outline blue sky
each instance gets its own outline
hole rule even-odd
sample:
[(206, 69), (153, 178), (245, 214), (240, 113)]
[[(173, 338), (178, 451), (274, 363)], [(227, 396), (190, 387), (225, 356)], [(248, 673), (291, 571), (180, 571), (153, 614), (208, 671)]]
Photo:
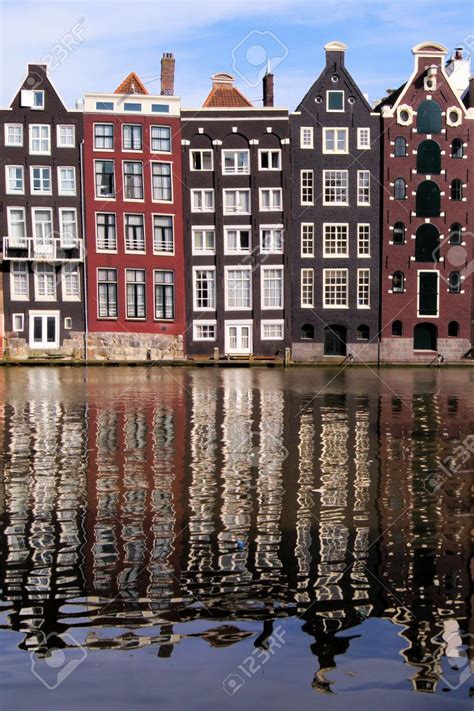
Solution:
[(93, 2), (70, 0), (0, 0), (0, 69), (2, 106), (8, 105), (25, 73), (26, 64), (51, 56), (55, 67), (51, 77), (69, 107), (87, 91), (113, 91), (127, 73), (133, 69), (144, 79), (150, 92), (159, 93), (160, 59), (163, 51), (173, 51), (176, 58), (176, 93), (182, 97), (183, 107), (200, 106), (210, 88), (210, 75), (218, 71), (229, 71), (238, 76), (238, 85), (249, 98), (258, 102), (262, 92), (257, 78), (267, 59), (271, 58), (276, 80), (276, 104), (294, 108), (322, 69), (324, 61), (323, 44), (339, 39), (348, 45), (346, 64), (361, 88), (372, 100), (383, 96), (387, 88), (396, 88), (412, 71), (411, 47), (424, 40), (435, 40), (451, 48), (460, 44), (474, 51), (474, 3), (470, 0), (441, 1), (437, 0), (243, 0), (134, 0), (97, 0)]

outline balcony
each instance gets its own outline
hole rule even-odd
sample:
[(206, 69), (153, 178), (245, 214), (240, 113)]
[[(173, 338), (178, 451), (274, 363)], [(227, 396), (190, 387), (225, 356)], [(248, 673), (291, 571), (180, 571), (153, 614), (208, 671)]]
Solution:
[(79, 262), (83, 261), (84, 255), (83, 244), (81, 239), (62, 239), (54, 238), (45, 240), (41, 240), (33, 237), (3, 237), (3, 260), (25, 261), (30, 260), (35, 261), (58, 262)]

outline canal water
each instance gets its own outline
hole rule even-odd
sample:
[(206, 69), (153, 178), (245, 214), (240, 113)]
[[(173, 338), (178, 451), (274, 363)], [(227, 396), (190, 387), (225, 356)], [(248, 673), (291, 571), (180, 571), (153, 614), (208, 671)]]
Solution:
[(470, 594), (470, 490), (474, 460), (474, 369), (340, 369), (76, 368), (0, 368), (0, 707), (2, 711), (68, 709), (192, 709), (201, 710), (242, 709), (471, 709), (473, 616)]

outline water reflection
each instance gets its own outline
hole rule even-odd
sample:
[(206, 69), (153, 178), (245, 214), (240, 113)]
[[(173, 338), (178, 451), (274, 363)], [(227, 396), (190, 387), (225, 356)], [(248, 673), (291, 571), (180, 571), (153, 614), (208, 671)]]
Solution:
[[(438, 692), (450, 637), (473, 630), (469, 604), (469, 470), (451, 476), (441, 491), (431, 492), (425, 484), (430, 471), (471, 431), (474, 409), (468, 398), (471, 373), (387, 372), (388, 387), (361, 371), (342, 374), (330, 385), (334, 373), (317, 371), (218, 370), (82, 371), (36, 369), (0, 372), (1, 405), (0, 430), (4, 453), (0, 480), (1, 574), (0, 630), (21, 632), (20, 650), (46, 651), (49, 647), (66, 645), (65, 631), (75, 635), (87, 649), (130, 649), (156, 644), (158, 656), (166, 659), (191, 635), (216, 648), (235, 644), (251, 635), (239, 622), (257, 620), (262, 632), (253, 644), (263, 646), (278, 618), (299, 617), (309, 656), (314, 655), (313, 687), (324, 694), (334, 690), (331, 675), (358, 637), (361, 623), (371, 617), (388, 619), (398, 627), (414, 690)], [(209, 619), (210, 627), (194, 633), (182, 632), (184, 622)]]

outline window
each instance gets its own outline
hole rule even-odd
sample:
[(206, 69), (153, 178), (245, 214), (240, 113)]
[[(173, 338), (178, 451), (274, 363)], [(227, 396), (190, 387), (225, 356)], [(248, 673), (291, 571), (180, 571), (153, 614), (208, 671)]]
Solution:
[(436, 141), (427, 139), (420, 143), (417, 150), (417, 156), (416, 167), (417, 173), (428, 174), (439, 174), (441, 171), (441, 150), (439, 145)]
[(250, 214), (250, 190), (246, 189), (242, 190), (224, 190), (224, 214), (234, 214), (238, 213), (243, 214)]
[(126, 269), (126, 317), (133, 319), (144, 319), (146, 315), (146, 302), (145, 279), (145, 270), (141, 269)]
[(6, 166), (6, 190), (7, 194), (24, 194), (24, 171), (23, 166), (12, 166), (8, 165), (10, 166)]
[(114, 146), (114, 128), (113, 124), (94, 124), (94, 148), (97, 150), (113, 150)]
[(394, 157), (405, 157), (407, 154), (407, 143), (404, 137), (398, 137), (395, 139), (394, 152)]
[(153, 200), (163, 202), (172, 202), (172, 168), (170, 163), (152, 163), (152, 184)]
[(249, 150), (243, 150), (235, 151), (227, 150), (223, 150), (222, 152), (223, 174), (229, 175), (230, 174), (249, 174), (250, 170), (249, 159)]
[(145, 252), (144, 220), (144, 216), (141, 214), (125, 214), (125, 251), (136, 251)]
[(370, 308), (370, 269), (357, 269), (357, 308)]
[(56, 274), (54, 265), (46, 263), (39, 263), (34, 266), (35, 286), (35, 300), (56, 300)]
[(200, 320), (193, 323), (193, 340), (198, 341), (214, 341), (216, 337), (216, 321), (204, 321)]
[(41, 110), (44, 109), (45, 104), (45, 100), (44, 91), (40, 90), (32, 91), (33, 95), (33, 99), (32, 108), (37, 110)]
[(115, 197), (114, 173), (114, 162), (108, 160), (106, 161), (95, 161), (95, 173), (96, 195), (97, 198), (106, 197)]
[(419, 106), (417, 112), (417, 132), (421, 134), (435, 134), (441, 132), (442, 124), (442, 116), (441, 109), (437, 102), (431, 99), (423, 101)]
[(174, 254), (174, 249), (173, 216), (168, 215), (154, 215), (153, 218), (153, 243), (154, 253)]
[(63, 267), (62, 295), (64, 300), (79, 300), (80, 296), (80, 282), (79, 267), (77, 263), (67, 263)]
[(323, 204), (327, 205), (334, 204), (348, 205), (348, 170), (323, 170), (323, 177), (324, 190), (323, 199)]
[(312, 308), (314, 305), (314, 270), (311, 268), (305, 268), (301, 270), (301, 307), (306, 308)]
[(152, 112), (157, 113), (169, 113), (171, 107), (167, 104), (158, 104), (152, 103), (151, 108)]
[(98, 318), (117, 318), (118, 313), (117, 308), (117, 269), (112, 269), (98, 268)]
[(461, 201), (463, 198), (463, 185), (461, 179), (454, 179), (451, 183), (450, 189), (451, 195), (451, 199), (454, 201)]
[(344, 154), (348, 153), (348, 128), (323, 128), (323, 153), (330, 154)]
[(250, 238), (251, 232), (250, 227), (237, 228), (225, 227), (224, 229), (225, 251), (226, 254), (250, 253)]
[(459, 272), (454, 271), (449, 274), (448, 281), (449, 293), (455, 293), (457, 294), (461, 292), (461, 277)]
[(174, 271), (168, 270), (158, 270), (154, 272), (154, 288), (155, 310), (155, 319), (166, 320), (170, 320), (174, 319)]
[(357, 340), (361, 340), (368, 341), (370, 337), (370, 330), (368, 326), (366, 325), (359, 325), (356, 330), (356, 336)]
[(65, 317), (64, 320), (64, 327), (67, 331), (68, 330), (72, 329), (72, 318), (70, 317)]
[(122, 150), (127, 151), (142, 151), (142, 126), (138, 124), (123, 124), (122, 145)]
[(24, 315), (22, 314), (13, 314), (12, 317), (12, 330), (15, 332), (20, 332), (24, 330)]
[(260, 211), (282, 211), (282, 188), (273, 188), (271, 189), (260, 189)]
[(124, 198), (127, 199), (142, 200), (144, 195), (143, 184), (143, 166), (141, 162), (124, 161)]
[(392, 276), (392, 289), (393, 293), (403, 293), (405, 290), (405, 281), (404, 274), (399, 271), (395, 271)]
[(262, 309), (282, 309), (284, 305), (283, 302), (283, 293), (284, 289), (283, 280), (283, 267), (261, 267), (262, 283)]
[(216, 291), (215, 268), (198, 268), (194, 270), (194, 310), (214, 310), (216, 307)]
[(50, 131), (51, 127), (48, 125), (32, 125), (30, 127), (30, 153), (35, 154), (50, 154)]
[(26, 231), (25, 208), (10, 208), (8, 210), (8, 235), (10, 239), (10, 246), (16, 245), (26, 247)]
[(337, 90), (330, 90), (326, 92), (326, 107), (328, 112), (344, 112), (344, 91)]
[(131, 102), (127, 102), (125, 103), (124, 104), (124, 111), (142, 112), (142, 105), (141, 103)]
[(394, 198), (398, 200), (405, 200), (407, 195), (406, 194), (406, 184), (404, 178), (397, 178), (394, 182)]
[(51, 194), (52, 192), (51, 167), (46, 167), (33, 166), (30, 168), (31, 172), (31, 194)]
[(251, 267), (236, 268), (226, 267), (225, 272), (225, 308), (230, 310), (251, 309)]
[(313, 340), (314, 338), (314, 326), (311, 324), (304, 324), (301, 329), (301, 338), (304, 340)]
[(116, 219), (116, 217), (114, 213), (97, 213), (96, 218), (96, 243), (98, 251), (117, 251)]
[(260, 249), (261, 253), (283, 253), (283, 227), (261, 226), (260, 233)]
[(339, 308), (348, 306), (348, 269), (323, 269), (323, 302), (324, 308)]
[(214, 189), (191, 189), (191, 198), (192, 212), (214, 212)]
[(435, 262), (439, 261), (440, 256), (439, 252), (440, 248), (440, 242), (439, 231), (435, 225), (426, 223), (421, 225), (416, 229), (415, 244), (415, 260), (418, 262)]
[(301, 223), (301, 257), (314, 257), (314, 223)]
[(261, 149), (263, 150), (259, 150), (259, 166), (260, 170), (281, 171), (281, 150), (277, 149), (273, 150), (265, 150)]
[(212, 225), (211, 227), (196, 227), (192, 228), (192, 234), (193, 254), (215, 254), (215, 229)]
[(451, 144), (451, 157), (458, 159), (463, 158), (464, 152), (463, 143), (462, 139), (458, 138), (454, 138)]
[(96, 110), (99, 111), (113, 111), (114, 109), (114, 102), (107, 102), (100, 101), (96, 102)]
[(425, 180), (418, 185), (416, 192), (416, 215), (426, 217), (435, 216), (439, 216), (441, 207), (440, 206), (441, 198), (439, 186), (434, 182), (429, 180)]
[(349, 229), (348, 224), (341, 224), (327, 223), (323, 225), (323, 257), (349, 257), (349, 247), (348, 243), (349, 233)]
[(58, 193), (61, 195), (76, 195), (76, 176), (74, 167), (58, 167)]
[(59, 208), (60, 234), (61, 246), (64, 248), (77, 248), (78, 240), (77, 214), (75, 209)]
[(23, 124), (5, 124), (5, 145), (11, 147), (23, 147)]
[(167, 126), (151, 126), (151, 148), (152, 152), (164, 152), (168, 153), (171, 152), (171, 128)]
[(357, 170), (357, 204), (361, 206), (370, 206), (370, 170)]
[(406, 228), (404, 223), (400, 222), (396, 222), (393, 229), (393, 245), (399, 245), (404, 244), (406, 240)]
[(450, 244), (456, 245), (460, 245), (462, 242), (462, 226), (458, 223), (453, 223), (450, 227), (450, 236), (449, 238)]
[(301, 170), (301, 205), (312, 205), (314, 202), (314, 172), (311, 170)]
[(66, 148), (75, 147), (75, 125), (57, 125), (57, 146)]
[(281, 320), (276, 320), (272, 321), (268, 320), (269, 321), (261, 321), (261, 340), (283, 340), (284, 336), (284, 322)]
[(33, 216), (33, 228), (34, 236), (39, 243), (47, 244), (52, 240), (53, 236), (52, 213), (51, 209), (39, 209), (35, 208), (32, 210)]
[(190, 155), (190, 163), (192, 171), (213, 171), (213, 150), (191, 150)]
[(403, 329), (402, 322), (398, 320), (396, 320), (392, 322), (392, 336), (402, 337), (403, 333)]
[(448, 337), (459, 337), (459, 323), (456, 321), (450, 321), (448, 325)]
[(371, 149), (370, 128), (357, 128), (357, 149)]
[(303, 149), (312, 149), (314, 144), (314, 132), (312, 127), (300, 127), (300, 147)]
[(11, 298), (17, 300), (27, 300), (29, 295), (28, 280), (28, 267), (26, 262), (13, 262), (11, 264)]
[(360, 224), (360, 222), (357, 226), (357, 257), (370, 257), (371, 252), (370, 247), (370, 224)]

